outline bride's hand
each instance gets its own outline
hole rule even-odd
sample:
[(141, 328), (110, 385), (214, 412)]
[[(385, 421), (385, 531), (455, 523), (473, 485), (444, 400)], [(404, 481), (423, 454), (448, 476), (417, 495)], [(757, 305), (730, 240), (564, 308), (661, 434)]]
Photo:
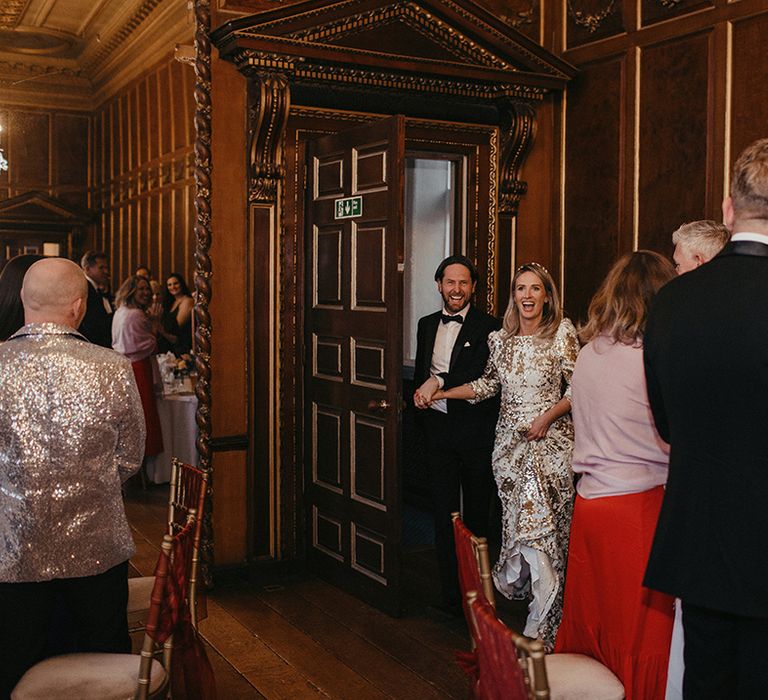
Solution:
[(547, 415), (547, 412), (534, 418), (525, 436), (526, 440), (531, 441), (537, 441), (543, 439), (546, 435), (551, 424), (551, 421)]

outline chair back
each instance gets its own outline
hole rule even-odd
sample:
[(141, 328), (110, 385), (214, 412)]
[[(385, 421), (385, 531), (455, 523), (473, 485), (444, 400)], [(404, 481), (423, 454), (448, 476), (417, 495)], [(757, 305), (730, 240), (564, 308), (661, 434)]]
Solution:
[(487, 542), (485, 538), (475, 536), (466, 526), (461, 518), (459, 513), (455, 512), (452, 516), (455, 546), (458, 565), (459, 582), (467, 621), (469, 625), (466, 597), (469, 591), (479, 591), (484, 594), (491, 606), (495, 608), (495, 597), (490, 565)]
[(188, 560), (189, 568), (188, 578), (190, 611), (193, 627), (197, 627), (198, 619), (205, 619), (205, 598), (200, 599), (202, 611), (198, 608), (198, 582), (199, 554), (202, 526), (205, 509), (205, 501), (209, 477), (208, 473), (178, 459), (173, 457), (172, 464), (168, 513), (168, 534), (172, 536), (185, 527), (190, 513), (196, 513), (196, 523), (191, 554)]
[(550, 693), (546, 672), (544, 647), (540, 641), (528, 639), (510, 629), (498, 618), (494, 609), (482, 595), (470, 591), (467, 598), (476, 640), (479, 679), (476, 688), (476, 695), (485, 700), (550, 700)]
[(173, 635), (191, 623), (190, 617), (192, 600), (188, 583), (189, 561), (193, 555), (198, 520), (195, 514), (195, 509), (191, 509), (185, 526), (172, 537), (164, 535), (160, 553), (155, 571), (155, 579), (146, 626), (144, 641), (141, 652), (137, 697), (141, 700), (147, 697), (151, 679), (151, 661), (162, 649), (162, 663), (170, 677), (173, 647)]

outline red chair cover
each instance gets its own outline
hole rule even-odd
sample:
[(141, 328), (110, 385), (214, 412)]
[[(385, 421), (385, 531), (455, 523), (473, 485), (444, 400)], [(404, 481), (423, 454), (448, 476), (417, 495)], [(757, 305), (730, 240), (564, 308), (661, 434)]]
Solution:
[[(157, 579), (152, 596), (152, 608), (148, 617), (146, 632), (156, 643), (162, 644), (173, 634), (173, 653), (170, 673), (172, 696), (192, 700), (216, 700), (215, 678), (204, 645), (192, 624), (187, 595), (187, 562), (192, 555), (195, 531), (195, 521), (190, 521), (172, 540), (172, 563), (167, 577)], [(168, 556), (162, 551), (157, 568), (168, 567)]]
[(525, 676), (521, 667), (514, 641), (514, 634), (497, 617), (494, 609), (483, 596), (479, 596), (472, 604), (472, 611), (477, 629), (476, 648), (478, 660), (479, 678), (476, 688), (476, 697), (486, 700), (528, 700), (529, 696)]
[[(466, 594), (470, 591), (474, 591), (485, 600), (471, 531), (464, 524), (460, 517), (455, 517), (453, 521), (454, 537), (458, 568), (459, 582), (465, 619), (473, 639), (474, 644), (476, 647), (475, 631), (471, 618)], [(477, 654), (476, 649), (469, 651), (456, 651), (455, 656), (456, 660), (461, 669), (466, 673), (472, 685), (476, 685), (479, 675)]]
[(469, 591), (475, 591), (484, 598), (483, 590), (471, 531), (465, 526), (461, 518), (455, 517), (453, 522), (455, 546), (458, 566), (459, 581), (466, 621), (471, 628), (471, 622), (466, 595)]

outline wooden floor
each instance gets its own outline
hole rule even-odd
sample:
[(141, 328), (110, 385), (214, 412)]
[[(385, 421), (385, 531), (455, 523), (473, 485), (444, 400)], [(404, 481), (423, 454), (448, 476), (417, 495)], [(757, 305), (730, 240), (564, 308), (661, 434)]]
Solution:
[[(442, 622), (429, 618), (418, 605), (402, 617), (394, 619), (315, 577), (307, 575), (268, 584), (244, 581), (220, 583), (209, 594), (207, 618), (199, 624), (216, 676), (219, 700), (234, 698), (334, 698), (356, 700), (367, 698), (467, 698), (468, 685), (454, 658), (454, 651), (469, 648), (463, 620)], [(155, 487), (143, 492), (136, 487), (128, 488), (126, 507), (138, 550), (131, 562), (135, 575), (151, 575), (164, 529), (166, 487)]]

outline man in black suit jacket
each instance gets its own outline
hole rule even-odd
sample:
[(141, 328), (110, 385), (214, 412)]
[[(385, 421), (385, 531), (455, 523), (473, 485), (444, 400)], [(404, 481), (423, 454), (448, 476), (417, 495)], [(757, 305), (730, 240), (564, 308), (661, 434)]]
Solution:
[(81, 265), (88, 282), (88, 295), (86, 313), (78, 331), (92, 342), (101, 346), (111, 348), (112, 344), (111, 328), (113, 315), (111, 302), (108, 293), (104, 291), (109, 286), (110, 276), (107, 259), (104, 253), (90, 250), (86, 252), (81, 259)]
[(721, 253), (710, 262), (674, 280), (660, 291), (649, 316), (644, 341), (648, 394), (659, 434), (671, 444), (669, 477), (645, 579), (646, 586), (675, 595), (682, 600), (685, 641), (684, 698), (768, 698), (768, 432), (768, 138), (752, 144), (735, 163), (730, 195), (723, 203), (724, 221), (734, 235)]
[(470, 304), (478, 275), (474, 265), (466, 256), (454, 255), (442, 261), (435, 274), (438, 290), (443, 300), (443, 310), (419, 319), (414, 380), (418, 388), (414, 394), (414, 405), (424, 410), (422, 426), (425, 437), (435, 524), (435, 543), (440, 575), (441, 597), (439, 609), (454, 616), (462, 614), (451, 518), (451, 513), (459, 510), (460, 487), (463, 495), (463, 520), (478, 537), (487, 535), (489, 507), (494, 488), (491, 467), (491, 455), (498, 412), (498, 399), (493, 399), (473, 405), (461, 400), (432, 401), (433, 394), (440, 388), (452, 388), (477, 378), (483, 373), (489, 354), (487, 339), (489, 333), (501, 327), (498, 320)]

